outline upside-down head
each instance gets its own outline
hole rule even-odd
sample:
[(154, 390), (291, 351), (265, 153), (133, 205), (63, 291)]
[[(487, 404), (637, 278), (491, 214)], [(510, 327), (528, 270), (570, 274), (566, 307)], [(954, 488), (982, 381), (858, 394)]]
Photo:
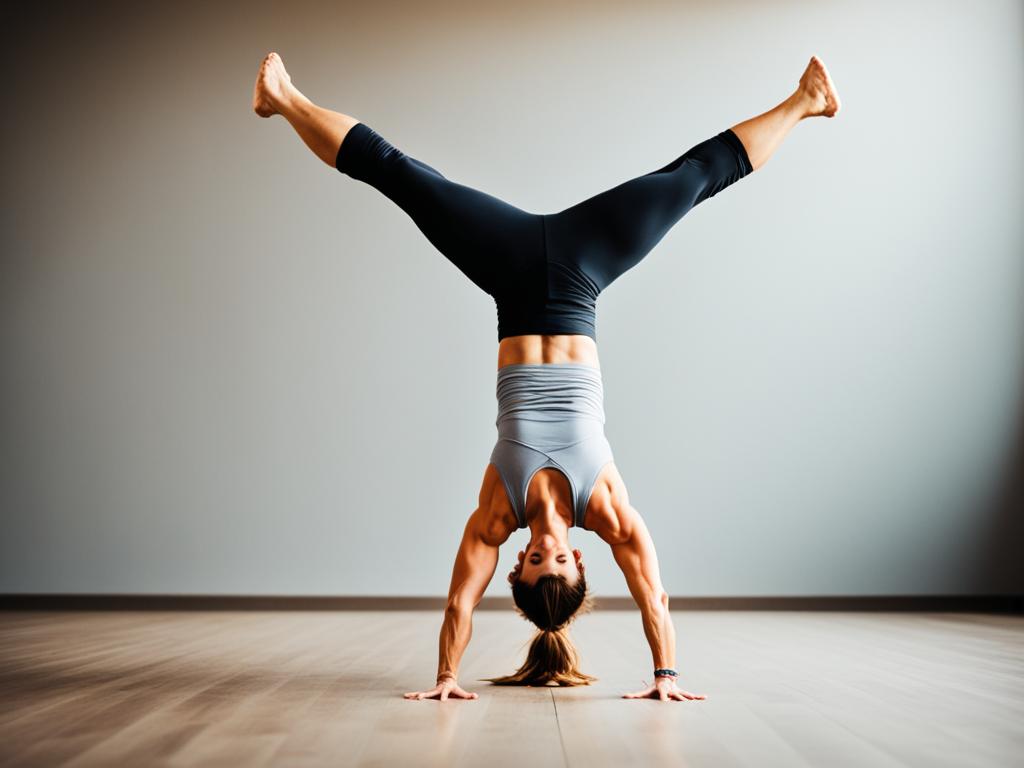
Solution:
[[(519, 563), (509, 575), (514, 602), (520, 615), (534, 623), (539, 630), (531, 641), (524, 664), (514, 674), (486, 679), (495, 684), (512, 685), (547, 685), (572, 686), (589, 684), (597, 679), (580, 671), (578, 655), (567, 632), (568, 625), (577, 616), (592, 609), (592, 598), (588, 593), (581, 553), (577, 549), (569, 553), (574, 564), (572, 581), (567, 577), (565, 565), (569, 560), (560, 558), (557, 548), (542, 553), (538, 561), (535, 548), (531, 546), (527, 553), (519, 552)], [(542, 566), (549, 568), (546, 572), (540, 573)]]

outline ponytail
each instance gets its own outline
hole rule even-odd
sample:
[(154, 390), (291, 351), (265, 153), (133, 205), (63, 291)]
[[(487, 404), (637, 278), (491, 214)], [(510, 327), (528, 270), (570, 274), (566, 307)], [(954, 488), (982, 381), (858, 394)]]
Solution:
[(591, 609), (593, 600), (587, 592), (585, 579), (582, 572), (577, 582), (571, 586), (563, 576), (550, 575), (541, 577), (531, 586), (517, 580), (513, 585), (513, 597), (518, 611), (525, 618), (533, 622), (540, 630), (532, 637), (524, 664), (511, 675), (483, 679), (497, 685), (543, 686), (552, 683), (562, 686), (588, 685), (598, 679), (579, 670), (579, 657), (568, 633), (568, 624), (579, 614)]
[(557, 630), (543, 629), (538, 631), (531, 641), (525, 662), (515, 673), (501, 677), (485, 679), (497, 685), (543, 686), (552, 683), (562, 686), (588, 685), (598, 679), (580, 671), (578, 654), (569, 636), (567, 627), (563, 626)]

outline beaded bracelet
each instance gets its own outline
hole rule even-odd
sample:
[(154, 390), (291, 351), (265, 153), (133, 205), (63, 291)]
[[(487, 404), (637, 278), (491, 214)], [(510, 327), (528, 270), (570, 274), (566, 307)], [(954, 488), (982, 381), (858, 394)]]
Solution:
[(673, 677), (673, 678), (678, 676), (678, 672), (674, 669), (668, 668), (659, 668), (654, 670), (654, 677), (664, 676)]

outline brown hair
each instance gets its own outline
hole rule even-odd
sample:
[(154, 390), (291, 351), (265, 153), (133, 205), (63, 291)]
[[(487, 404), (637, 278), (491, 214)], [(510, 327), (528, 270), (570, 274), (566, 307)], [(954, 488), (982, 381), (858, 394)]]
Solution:
[(553, 682), (560, 686), (588, 685), (598, 679), (580, 671), (578, 654), (568, 634), (567, 626), (576, 616), (591, 609), (593, 602), (588, 592), (582, 572), (576, 583), (571, 585), (564, 576), (550, 574), (539, 577), (532, 586), (517, 579), (512, 584), (513, 599), (520, 615), (534, 623), (539, 630), (530, 643), (525, 662), (514, 674), (484, 679), (498, 685), (546, 685)]

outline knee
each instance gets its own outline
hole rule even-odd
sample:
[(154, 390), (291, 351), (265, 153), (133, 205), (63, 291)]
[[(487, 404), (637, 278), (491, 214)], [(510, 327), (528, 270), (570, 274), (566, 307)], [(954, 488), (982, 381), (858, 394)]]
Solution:
[(751, 169), (749, 164), (732, 143), (720, 134), (698, 145), (688, 154), (691, 162), (687, 164), (697, 189), (695, 204), (713, 196), (749, 173)]
[(338, 170), (354, 178), (370, 182), (392, 176), (406, 159), (403, 153), (365, 123), (358, 123), (351, 128), (341, 144), (335, 163)]

